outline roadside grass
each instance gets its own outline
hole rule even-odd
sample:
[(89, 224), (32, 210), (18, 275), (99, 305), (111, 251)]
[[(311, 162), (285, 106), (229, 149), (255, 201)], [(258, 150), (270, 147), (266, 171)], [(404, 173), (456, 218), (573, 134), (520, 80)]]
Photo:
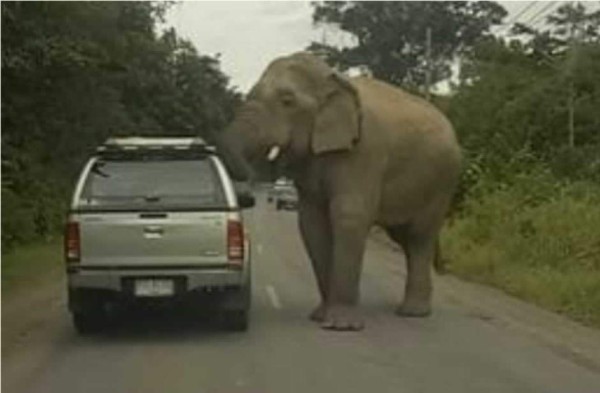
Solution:
[(58, 276), (62, 266), (62, 240), (60, 237), (47, 242), (30, 244), (18, 247), (6, 254), (3, 254), (1, 264), (2, 269), (1, 278), (2, 288), (1, 292), (3, 296), (8, 295), (17, 290), (29, 284), (33, 284), (44, 279), (47, 279), (49, 275), (54, 275)]
[(561, 313), (590, 326), (600, 327), (600, 187), (589, 183), (570, 184), (550, 191), (546, 184), (535, 183), (539, 179), (524, 178), (521, 182), (467, 201), (463, 214), (446, 227), (442, 236), (442, 246), (449, 270), (460, 277), (494, 286), (510, 294), (551, 310)]

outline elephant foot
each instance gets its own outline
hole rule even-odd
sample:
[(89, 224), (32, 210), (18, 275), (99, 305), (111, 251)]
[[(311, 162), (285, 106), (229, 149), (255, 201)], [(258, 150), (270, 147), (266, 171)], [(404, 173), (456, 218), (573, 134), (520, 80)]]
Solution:
[(325, 305), (321, 303), (321, 304), (312, 311), (309, 315), (309, 319), (316, 322), (322, 322), (325, 318), (326, 313), (326, 309)]
[(407, 303), (403, 303), (396, 309), (396, 314), (403, 317), (428, 317), (431, 313), (431, 309), (430, 305), (426, 304), (420, 304), (422, 305)]
[(321, 328), (326, 330), (343, 331), (359, 331), (364, 329), (364, 321), (354, 306), (330, 306), (325, 310), (324, 317), (321, 322)]

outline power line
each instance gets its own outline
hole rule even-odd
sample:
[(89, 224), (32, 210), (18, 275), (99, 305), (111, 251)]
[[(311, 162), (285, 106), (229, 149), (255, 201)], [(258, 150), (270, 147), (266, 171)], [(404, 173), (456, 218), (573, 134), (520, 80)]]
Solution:
[[(539, 4), (541, 5), (544, 3), (540, 2), (532, 1), (530, 3), (526, 5), (523, 9), (508, 22), (502, 25), (505, 26), (500, 30), (499, 30), (497, 34), (501, 34), (505, 33), (512, 27), (517, 23), (521, 23), (519, 20), (526, 12), (527, 11), (531, 9), (533, 10), (532, 6), (533, 7)], [(535, 16), (539, 14), (539, 12), (535, 12)], [(540, 7), (539, 9), (534, 11), (536, 11), (540, 11)]]
[(546, 12), (551, 8), (561, 4), (561, 2), (550, 2), (537, 13), (535, 15), (528, 19), (528, 20), (529, 21), (522, 23), (526, 25), (533, 24), (532, 21), (537, 21), (539, 17), (544, 16), (545, 16), (550, 12)]
[[(566, 4), (570, 2), (564, 1), (562, 2), (558, 2), (556, 7), (550, 11), (543, 15), (543, 17), (547, 17), (549, 14), (554, 13), (559, 7), (560, 9), (561, 4)], [(545, 22), (544, 18), (538, 18), (530, 24), (533, 27), (537, 25), (541, 22)]]
[[(557, 7), (561, 5), (561, 4), (566, 2), (550, 2), (538, 9), (536, 13), (531, 16), (524, 22), (519, 22), (517, 19), (519, 18), (513, 18), (514, 24), (519, 23), (528, 26), (533, 27), (549, 14), (555, 11), (555, 9), (551, 9)], [(498, 32), (499, 34), (505, 32), (511, 27), (510, 23), (506, 28)], [(533, 4), (544, 4), (541, 2), (533, 2)], [(520, 14), (524, 14), (524, 12), (520, 12)]]
[(517, 14), (508, 22), (506, 23), (511, 24), (513, 24), (514, 23), (531, 8), (536, 4), (538, 4), (534, 1), (531, 1)]

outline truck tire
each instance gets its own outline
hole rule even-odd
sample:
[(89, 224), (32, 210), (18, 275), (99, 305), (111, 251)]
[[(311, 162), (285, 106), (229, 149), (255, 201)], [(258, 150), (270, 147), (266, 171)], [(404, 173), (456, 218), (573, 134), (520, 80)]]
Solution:
[(107, 326), (107, 314), (104, 307), (103, 297), (98, 291), (79, 289), (70, 289), (68, 293), (68, 298), (69, 308), (72, 314), (72, 319), (75, 329), (78, 333), (83, 335), (98, 332)]
[(224, 312), (223, 319), (224, 326), (227, 330), (232, 331), (236, 331), (241, 332), (247, 330), (249, 325), (249, 314), (248, 310), (244, 309), (242, 310), (228, 310)]
[(99, 332), (105, 327), (105, 322), (106, 318), (102, 313), (98, 312), (86, 312), (76, 311), (72, 313), (73, 324), (77, 332), (81, 335), (86, 335)]
[[(239, 291), (230, 294), (228, 300), (221, 310), (221, 319), (223, 326), (226, 330), (239, 332), (246, 331), (249, 325), (249, 316), (251, 307), (252, 293), (252, 284), (251, 275), (248, 274), (247, 279), (244, 285), (240, 287)], [(250, 269), (252, 267), (249, 266), (246, 268)]]

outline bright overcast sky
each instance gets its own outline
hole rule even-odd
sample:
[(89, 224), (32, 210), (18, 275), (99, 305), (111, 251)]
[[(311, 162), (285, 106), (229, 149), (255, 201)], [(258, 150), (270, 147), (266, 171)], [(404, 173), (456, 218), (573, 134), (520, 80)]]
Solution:
[[(327, 40), (342, 39), (330, 31), (326, 32), (312, 25), (312, 9), (310, 2), (298, 1), (276, 1), (266, 2), (260, 1), (206, 2), (183, 2), (173, 5), (167, 16), (167, 24), (174, 27), (179, 35), (190, 40), (196, 47), (200, 53), (212, 55), (220, 53), (222, 70), (231, 77), (231, 83), (242, 92), (246, 92), (258, 78), (262, 71), (271, 60), (279, 56), (302, 50), (313, 41), (320, 41), (324, 35)], [(529, 2), (514, 1), (500, 1), (509, 13), (508, 21), (514, 15), (519, 13)], [(540, 4), (528, 11), (535, 17), (535, 9), (541, 9)], [(525, 20), (529, 15), (525, 13)]]

